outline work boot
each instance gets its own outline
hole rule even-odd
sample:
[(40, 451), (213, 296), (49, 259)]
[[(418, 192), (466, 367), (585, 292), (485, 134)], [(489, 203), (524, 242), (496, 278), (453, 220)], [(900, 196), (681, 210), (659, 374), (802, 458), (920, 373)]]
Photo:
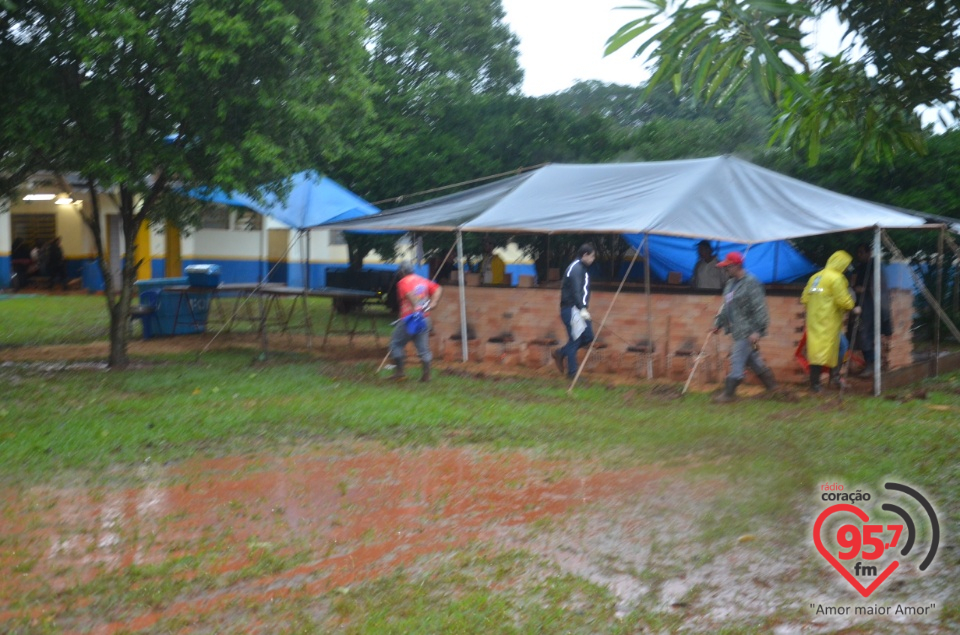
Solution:
[(831, 368), (829, 372), (829, 386), (833, 388), (841, 389), (845, 387), (845, 383), (841, 375), (841, 369), (838, 365), (837, 367)]
[(762, 370), (758, 375), (767, 391), (773, 391), (777, 389), (778, 385), (771, 369), (768, 367)]
[(728, 377), (725, 381), (725, 385), (724, 390), (713, 397), (713, 401), (716, 403), (728, 403), (736, 400), (735, 392), (741, 380)]
[(821, 380), (822, 366), (816, 365), (811, 365), (809, 368), (809, 385), (811, 393), (818, 393), (822, 391)]
[(564, 364), (564, 357), (563, 352), (561, 348), (557, 348), (552, 351), (551, 355), (558, 370), (563, 375), (565, 371)]
[(391, 378), (394, 381), (402, 381), (406, 379), (404, 371), (404, 362), (403, 358), (395, 358), (394, 361), (395, 365), (394, 368), (394, 372)]
[(422, 369), (422, 374), (420, 380), (422, 382), (429, 382), (431, 379), (431, 366), (429, 362), (424, 362), (422, 365), (423, 371)]

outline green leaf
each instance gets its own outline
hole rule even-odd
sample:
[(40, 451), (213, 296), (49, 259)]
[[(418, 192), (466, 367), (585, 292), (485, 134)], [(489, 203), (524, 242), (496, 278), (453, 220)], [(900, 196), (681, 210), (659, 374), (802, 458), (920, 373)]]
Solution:
[(604, 55), (607, 56), (615, 52), (641, 35), (657, 25), (647, 18), (642, 18), (633, 21), (623, 26), (612, 36), (607, 41), (604, 51)]

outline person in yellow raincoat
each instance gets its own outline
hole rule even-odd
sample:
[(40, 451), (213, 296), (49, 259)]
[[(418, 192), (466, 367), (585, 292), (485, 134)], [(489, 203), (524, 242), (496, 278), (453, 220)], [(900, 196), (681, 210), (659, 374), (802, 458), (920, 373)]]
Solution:
[(843, 274), (852, 261), (852, 256), (846, 252), (841, 250), (831, 255), (824, 269), (813, 275), (809, 280), (801, 296), (801, 301), (806, 307), (806, 352), (809, 363), (810, 389), (814, 392), (821, 392), (820, 378), (824, 367), (831, 369), (831, 380), (839, 368), (840, 333), (845, 314), (854, 308), (854, 299), (850, 292), (847, 278)]

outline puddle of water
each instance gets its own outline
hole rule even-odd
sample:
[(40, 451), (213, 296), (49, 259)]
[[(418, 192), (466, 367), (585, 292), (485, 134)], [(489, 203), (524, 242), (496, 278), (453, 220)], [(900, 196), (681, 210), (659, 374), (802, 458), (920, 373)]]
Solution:
[(0, 363), (0, 370), (11, 370), (35, 373), (47, 373), (71, 371), (106, 371), (110, 369), (106, 362), (84, 362), (62, 361), (22, 362), (6, 361)]
[[(307, 549), (311, 553), (304, 564), (246, 581), (241, 590), (227, 588), (202, 598), (180, 598), (175, 604), (114, 623), (82, 624), (107, 630), (144, 628), (162, 618), (195, 611), (211, 611), (239, 598), (261, 601), (294, 587), (313, 594), (375, 578), (430, 554), (444, 553), (493, 536), (494, 527), (524, 526), (545, 517), (561, 515), (572, 508), (634, 490), (659, 475), (651, 469), (604, 472), (521, 454), (481, 454), (462, 449), (441, 448), (417, 452), (345, 451), (278, 457), (240, 457), (191, 461), (168, 468), (144, 468), (136, 476), (143, 485), (125, 489), (37, 488), (5, 493), (0, 525), (1, 536), (16, 536), (16, 548), (0, 552), (0, 570), (22, 570), (22, 575), (0, 578), (0, 621), (19, 614), (10, 605), (26, 594), (46, 596), (130, 567), (162, 564), (177, 556), (201, 556), (206, 575), (225, 576), (249, 568), (258, 548), (285, 555)], [(31, 612), (54, 616), (65, 608), (54, 603), (34, 607)]]
[[(822, 570), (811, 545), (778, 543), (776, 528), (755, 527), (756, 540), (728, 545), (704, 543), (700, 524), (716, 499), (729, 496), (731, 487), (721, 480), (686, 480), (683, 468), (605, 471), (591, 464), (546, 460), (524, 453), (482, 453), (461, 448), (384, 451), (378, 446), (359, 444), (287, 456), (251, 456), (189, 461), (171, 466), (145, 466), (117, 477), (134, 487), (66, 488), (36, 487), (0, 492), (0, 571), (13, 573), (0, 577), (0, 620), (51, 617), (64, 632), (110, 633), (148, 629), (163, 620), (189, 617), (192, 623), (214, 622), (228, 631), (235, 606), (254, 606), (289, 597), (318, 598), (330, 590), (350, 587), (402, 569), (429, 572), (431, 562), (476, 543), (529, 552), (545, 563), (609, 589), (615, 600), (615, 616), (626, 620), (638, 607), (680, 618), (686, 631), (708, 633), (722, 625), (754, 623), (767, 616), (804, 614), (810, 603), (832, 605), (851, 596), (840, 578)], [(162, 566), (177, 558), (191, 559), (191, 566), (169, 571), (171, 578), (184, 583), (205, 575), (217, 582), (158, 603), (113, 609), (105, 617), (96, 612), (98, 590), (64, 601), (59, 595), (86, 583), (101, 583), (138, 567)], [(942, 606), (952, 590), (943, 580), (956, 579), (946, 567), (935, 576), (903, 576), (902, 602), (916, 597)], [(867, 623), (867, 619), (807, 617), (776, 626), (777, 634), (828, 632)], [(936, 628), (936, 614), (926, 619), (900, 620), (904, 627)], [(255, 569), (264, 553), (282, 563), (273, 569)], [(33, 597), (25, 609), (17, 600)]]

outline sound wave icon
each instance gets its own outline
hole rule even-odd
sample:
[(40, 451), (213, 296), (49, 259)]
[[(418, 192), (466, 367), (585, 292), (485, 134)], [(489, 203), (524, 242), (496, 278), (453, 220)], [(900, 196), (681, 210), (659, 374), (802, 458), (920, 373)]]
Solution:
[[(911, 487), (899, 483), (887, 482), (884, 487), (888, 490), (901, 492), (915, 499), (923, 508), (929, 519), (931, 530), (931, 543), (929, 551), (919, 567), (919, 571), (925, 571), (934, 560), (939, 546), (940, 530), (936, 513), (931, 505), (924, 496)], [(896, 514), (901, 517), (907, 529), (907, 539), (901, 552), (902, 557), (908, 555), (914, 546), (916, 535), (916, 528), (913, 518), (902, 507), (888, 503), (882, 504), (882, 509)]]

